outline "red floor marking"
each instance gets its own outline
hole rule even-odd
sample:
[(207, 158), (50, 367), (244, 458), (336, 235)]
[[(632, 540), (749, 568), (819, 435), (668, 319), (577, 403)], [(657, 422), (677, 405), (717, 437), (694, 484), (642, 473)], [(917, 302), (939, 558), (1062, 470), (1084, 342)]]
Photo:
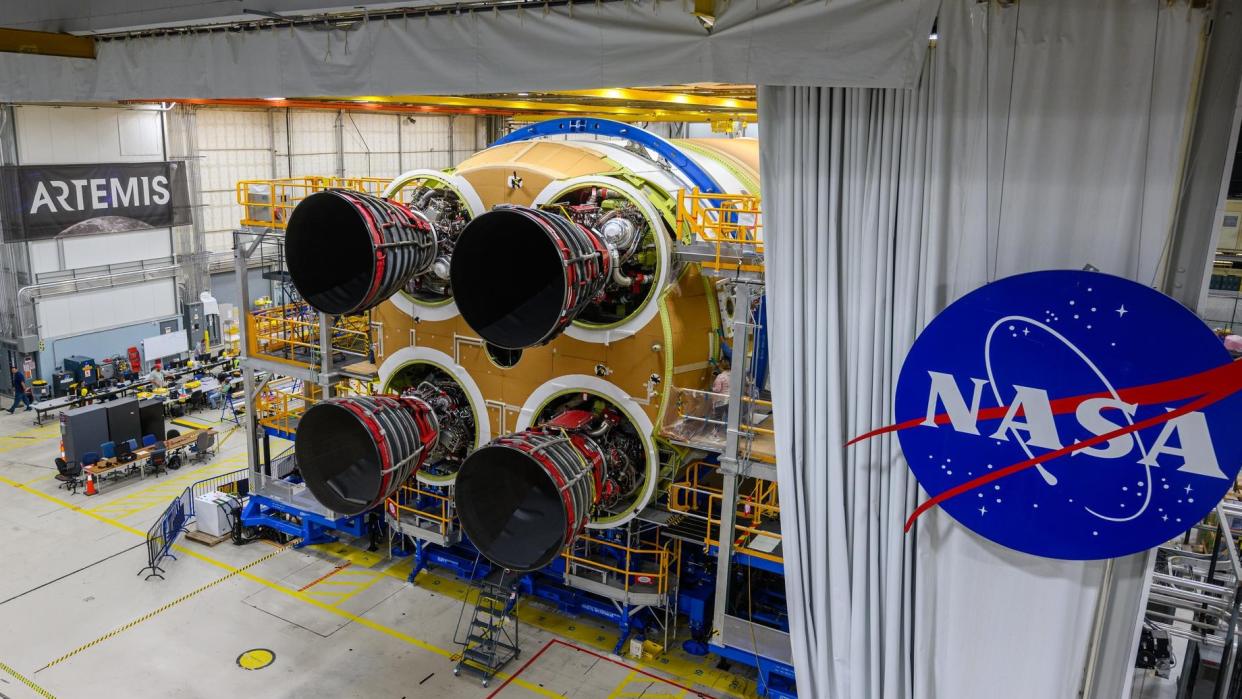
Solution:
[(497, 695), (519, 675), (524, 671), (551, 646), (555, 643), (557, 639), (550, 639), (543, 647), (526, 661), (516, 672), (511, 675), (485, 699), (491, 699)]
[(339, 566), (310, 582), (298, 590), (298, 592), (302, 592), (330, 577), (340, 572), (351, 565), (351, 562), (345, 562), (344, 564)]
[(492, 699), (511, 682), (524, 671), (541, 655), (552, 645), (561, 645), (606, 661), (640, 674), (659, 682), (682, 690), (702, 699), (712, 699), (711, 697), (672, 680), (630, 665), (613, 658), (573, 644), (557, 638), (552, 638), (533, 656), (491, 694), (485, 699)]

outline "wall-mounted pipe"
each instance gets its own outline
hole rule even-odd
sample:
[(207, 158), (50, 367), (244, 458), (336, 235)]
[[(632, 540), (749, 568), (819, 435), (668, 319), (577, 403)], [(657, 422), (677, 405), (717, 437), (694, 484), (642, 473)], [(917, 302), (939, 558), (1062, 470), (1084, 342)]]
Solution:
[[(25, 304), (24, 300), (33, 302), (33, 297), (29, 297), (29, 294), (42, 289), (65, 285), (77, 285), (84, 282), (103, 281), (113, 281), (118, 278), (136, 275), (148, 275), (161, 272), (171, 272), (175, 275), (180, 266), (177, 265), (161, 267), (130, 270), (103, 275), (32, 284), (19, 288), (17, 294), (18, 318), (19, 332), (23, 334), (32, 329), (37, 335), (38, 330), (37, 326), (32, 327), (27, 325), (24, 315)], [(80, 290), (75, 287), (74, 292)], [(42, 298), (43, 294), (38, 297)]]

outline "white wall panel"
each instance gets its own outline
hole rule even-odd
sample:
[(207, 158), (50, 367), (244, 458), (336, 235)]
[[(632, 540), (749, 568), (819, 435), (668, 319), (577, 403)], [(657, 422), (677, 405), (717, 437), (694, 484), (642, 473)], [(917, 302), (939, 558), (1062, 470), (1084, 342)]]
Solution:
[(345, 112), (342, 135), (344, 147), (345, 175), (351, 177), (395, 177), (399, 172), (398, 156), (399, 144), (399, 116), (392, 114)]
[(59, 240), (41, 240), (29, 243), (28, 247), (31, 272), (36, 275), (61, 269), (59, 246)]
[(23, 164), (55, 164), (144, 161), (163, 159), (162, 113), (158, 111), (103, 107), (65, 107), (20, 105), (14, 108), (19, 162)]
[(482, 148), (483, 141), (478, 135), (477, 122), (481, 121), (473, 117), (458, 116), (453, 118), (453, 164), (460, 162)]
[[(202, 204), (199, 214), (205, 235), (205, 245), (209, 251), (231, 250), (231, 231), (238, 226), (242, 213), (241, 206), (236, 203), (235, 187), (239, 180), (273, 178), (273, 152), (272, 116), (266, 110), (200, 109), (195, 114), (195, 130), (200, 161), (200, 181)], [(283, 128), (283, 115), (279, 120)]]
[(175, 284), (173, 279), (161, 279), (128, 286), (100, 289), (37, 300), (36, 307), (40, 336), (46, 339), (85, 334), (93, 331), (167, 317), (176, 315)]
[(102, 235), (96, 235), (66, 238), (59, 240), (63, 248), (65, 270), (129, 262), (138, 259), (153, 259), (173, 256), (170, 231), (167, 227)]
[(275, 168), (274, 177), (279, 178), (290, 177), (289, 166), (289, 147), (290, 143), (289, 134), (286, 126), (290, 119), (286, 109), (272, 113), (271, 120), (271, 128), (273, 147), (275, 154)]
[(119, 154), (122, 157), (149, 158), (158, 159), (162, 158), (165, 152), (162, 127), (159, 114), (148, 111), (125, 111), (117, 115), (118, 126)]
[(401, 120), (402, 148), (401, 166), (403, 171), (421, 168), (444, 169), (452, 165), (449, 149), (449, 117), (436, 115), (408, 115)]
[(290, 136), (289, 140), (292, 155), (291, 177), (312, 175), (332, 176), (337, 174), (337, 141), (336, 126), (337, 112), (309, 110), (307, 111), (292, 111), (289, 115)]

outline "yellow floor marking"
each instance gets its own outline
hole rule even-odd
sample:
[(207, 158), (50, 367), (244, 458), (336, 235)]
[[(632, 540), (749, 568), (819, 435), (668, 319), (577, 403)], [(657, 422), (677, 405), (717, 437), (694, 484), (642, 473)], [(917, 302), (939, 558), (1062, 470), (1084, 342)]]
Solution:
[[(686, 683), (703, 685), (717, 692), (744, 699), (753, 699), (758, 696), (756, 682), (715, 668), (714, 661), (684, 653), (678, 643), (671, 643), (672, 647), (656, 660), (626, 660), (638, 666), (671, 676)], [(570, 640), (585, 647), (611, 654), (616, 640), (615, 630), (603, 628), (591, 620), (571, 618), (548, 610), (543, 605), (526, 603), (523, 599), (518, 608), (518, 615), (522, 622)], [(424, 589), (462, 600), (473, 589), (462, 581), (432, 568), (418, 577), (415, 584)], [(407, 560), (385, 569), (384, 574), (406, 580), (414, 562)]]
[(370, 552), (338, 541), (333, 543), (313, 545), (307, 548), (324, 553), (351, 563), (360, 568), (372, 568), (385, 560), (384, 556), (376, 552)]
[(237, 664), (244, 669), (249, 670), (258, 670), (263, 669), (271, 665), (275, 659), (275, 654), (271, 651), (267, 649), (253, 649), (245, 652), (238, 657)]
[(203, 592), (237, 575), (241, 574), (247, 569), (267, 560), (292, 547), (295, 544), (291, 543), (280, 549), (269, 553), (237, 569), (159, 607), (113, 630), (94, 640), (80, 646), (49, 662), (35, 673), (40, 672), (67, 660), (76, 655), (120, 634)]
[(636, 671), (631, 670), (612, 691), (609, 695), (607, 699), (616, 699), (619, 697), (627, 697), (631, 695), (625, 691), (628, 686), (637, 673)]
[[(278, 583), (248, 572), (246, 568), (257, 562), (238, 568), (181, 545), (172, 546), (175, 551), (284, 594), (326, 612), (340, 616), (360, 626), (386, 635), (434, 654), (455, 660), (456, 654), (393, 628), (345, 611)], [(91, 512), (51, 495), (28, 487), (0, 475), (0, 482), (59, 505), (145, 539), (146, 533), (113, 519)], [(555, 698), (561, 696), (520, 678), (514, 678), (512, 683), (542, 696)], [(505, 673), (497, 673), (496, 677), (507, 680), (510, 676)], [(283, 547), (259, 560), (263, 560), (284, 550)]]
[(6, 664), (0, 662), (0, 669), (7, 673), (25, 685), (37, 694), (45, 699), (55, 699), (54, 695), (21, 674)]
[(122, 518), (157, 505), (163, 506), (182, 493), (186, 487), (198, 481), (238, 470), (240, 466), (240, 459), (226, 459), (207, 464), (185, 473), (179, 473), (174, 476), (160, 476), (156, 484), (111, 499), (87, 510), (93, 512), (106, 512), (115, 517)]
[(357, 583), (352, 591), (345, 591), (333, 606), (338, 606), (342, 604), (360, 593), (376, 584), (380, 580), (385, 577), (382, 572), (373, 572), (369, 580), (363, 582)]

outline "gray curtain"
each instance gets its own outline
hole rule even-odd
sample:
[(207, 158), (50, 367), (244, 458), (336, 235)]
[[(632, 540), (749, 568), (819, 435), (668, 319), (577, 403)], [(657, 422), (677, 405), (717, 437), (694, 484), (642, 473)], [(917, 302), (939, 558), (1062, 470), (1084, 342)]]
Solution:
[[(791, 629), (800, 693), (808, 696), (859, 699), (890, 697), (1046, 699), (1077, 694), (1103, 565), (1047, 560), (1016, 553), (982, 540), (934, 509), (907, 535), (901, 527), (921, 496), (890, 434), (845, 449), (847, 439), (893, 421), (891, 406), (897, 372), (918, 331), (947, 303), (990, 280), (1036, 269), (1095, 267), (1147, 283), (1155, 280), (1171, 223), (1204, 12), (1156, 0), (1028, 0), (1006, 7), (971, 0), (945, 0), (938, 19), (939, 40), (915, 89), (764, 87), (759, 91), (774, 411)], [(1117, 679), (1117, 696), (1128, 672), (1124, 655), (1099, 671)]]
[(752, 0), (720, 4), (710, 32), (683, 3), (654, 0), (628, 0), (621, 2), (532, 3), (502, 11), (468, 10), (372, 19), (343, 26), (305, 25), (242, 32), (182, 33), (114, 40), (99, 44), (97, 61), (8, 53), (0, 55), (0, 100), (27, 101), (250, 97), (322, 95), (474, 94), (527, 90), (559, 90), (710, 81), (754, 83), (786, 80), (800, 84), (907, 86), (914, 84), (938, 0)]

